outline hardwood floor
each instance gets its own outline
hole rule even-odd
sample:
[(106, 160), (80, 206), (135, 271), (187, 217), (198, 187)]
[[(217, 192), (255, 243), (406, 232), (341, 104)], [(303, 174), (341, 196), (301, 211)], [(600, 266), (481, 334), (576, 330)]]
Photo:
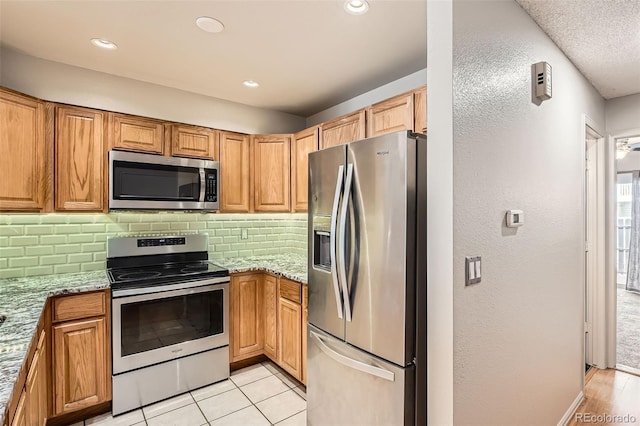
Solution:
[(575, 426), (587, 424), (592, 425), (615, 425), (626, 424), (635, 425), (640, 424), (640, 377), (612, 369), (602, 370), (593, 368), (586, 374), (585, 399), (580, 405), (568, 425)]

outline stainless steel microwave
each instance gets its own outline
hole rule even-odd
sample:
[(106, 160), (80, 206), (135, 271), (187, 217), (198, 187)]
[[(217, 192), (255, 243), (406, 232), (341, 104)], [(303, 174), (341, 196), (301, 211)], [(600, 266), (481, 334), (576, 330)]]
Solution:
[(208, 160), (171, 157), (149, 154), (109, 151), (109, 210), (191, 210), (214, 211), (219, 209), (220, 188), (219, 175), (219, 162)]

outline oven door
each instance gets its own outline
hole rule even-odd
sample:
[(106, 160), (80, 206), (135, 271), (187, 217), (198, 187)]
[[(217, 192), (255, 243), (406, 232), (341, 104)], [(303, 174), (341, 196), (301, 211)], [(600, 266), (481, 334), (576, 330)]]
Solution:
[(116, 209), (213, 210), (219, 209), (218, 196), (218, 162), (208, 160), (183, 158), (115, 151), (109, 151), (109, 209)]
[[(229, 281), (213, 284), (206, 280), (195, 283), (182, 283), (186, 288), (175, 289), (176, 285), (152, 287), (152, 293), (116, 297), (116, 291), (112, 300), (113, 375), (224, 346), (229, 345)], [(151, 291), (151, 288), (139, 288), (139, 292)]]

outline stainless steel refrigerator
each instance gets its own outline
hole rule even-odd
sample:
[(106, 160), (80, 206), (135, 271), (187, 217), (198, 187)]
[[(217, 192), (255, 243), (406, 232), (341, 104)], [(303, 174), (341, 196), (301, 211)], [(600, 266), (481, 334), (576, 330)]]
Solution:
[(309, 290), (307, 356), (307, 424), (316, 426), (363, 425), (422, 425), (426, 423), (426, 136), (403, 131), (325, 149), (309, 155), (309, 216), (308, 227), (309, 249), (308, 282)]

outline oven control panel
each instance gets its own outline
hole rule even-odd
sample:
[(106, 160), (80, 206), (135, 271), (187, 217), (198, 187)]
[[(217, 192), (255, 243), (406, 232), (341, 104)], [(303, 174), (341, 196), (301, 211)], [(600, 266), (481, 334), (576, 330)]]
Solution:
[(170, 238), (153, 238), (137, 239), (137, 247), (145, 247), (166, 246), (185, 245), (187, 239), (183, 237), (172, 237)]

